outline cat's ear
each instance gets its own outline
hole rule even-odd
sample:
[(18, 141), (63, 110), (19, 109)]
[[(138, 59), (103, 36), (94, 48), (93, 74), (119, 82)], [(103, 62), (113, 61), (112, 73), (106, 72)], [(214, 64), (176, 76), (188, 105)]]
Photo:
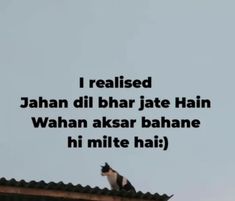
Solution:
[(105, 162), (105, 166), (109, 166), (107, 162)]

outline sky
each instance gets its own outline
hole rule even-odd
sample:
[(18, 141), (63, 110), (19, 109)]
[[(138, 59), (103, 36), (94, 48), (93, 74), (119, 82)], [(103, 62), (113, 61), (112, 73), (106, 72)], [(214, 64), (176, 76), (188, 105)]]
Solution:
[[(117, 171), (128, 178), (138, 191), (174, 195), (173, 201), (234, 201), (235, 174), (234, 141), (234, 77), (235, 29), (233, 25), (235, 17), (234, 9), (235, 1), (203, 0), (191, 1), (181, 0), (177, 1), (129, 0), (112, 1), (104, 0), (95, 1), (87, 0), (73, 1), (49, 0), (32, 1), (0, 0), (0, 88), (1, 92), (0, 117), (0, 156), (1, 160), (0, 177), (50, 182), (51, 181), (103, 187), (109, 187), (107, 180), (100, 175), (100, 166), (107, 162)], [(84, 94), (95, 98), (112, 96), (118, 99), (135, 99), (138, 103), (139, 97), (169, 99), (173, 103), (175, 97), (194, 98), (198, 95), (211, 101), (211, 108), (150, 108), (139, 112), (137, 107), (104, 109), (94, 107), (89, 109), (79, 108), (21, 108), (21, 97), (37, 98), (41, 96), (48, 99), (66, 99), (70, 102)], [(95, 118), (107, 117), (121, 119), (139, 119), (142, 115), (154, 120), (162, 116), (179, 119), (200, 119), (201, 123), (200, 128), (141, 128), (138, 121), (135, 128), (69, 128), (34, 128), (30, 117), (46, 117), (55, 118), (59, 116), (76, 119), (84, 118), (91, 122)], [(127, 148), (67, 148), (67, 136), (75, 138), (81, 134), (85, 139), (100, 138), (104, 135), (126, 139), (132, 142), (135, 135), (143, 139), (152, 139), (155, 135), (168, 137), (169, 146), (166, 151), (155, 148), (136, 149), (131, 146)], [(101, 88), (79, 88), (79, 77), (84, 77), (86, 84), (89, 79), (111, 79), (121, 75), (128, 79), (138, 79), (143, 80), (150, 76), (152, 77), (152, 88), (113, 89)]]

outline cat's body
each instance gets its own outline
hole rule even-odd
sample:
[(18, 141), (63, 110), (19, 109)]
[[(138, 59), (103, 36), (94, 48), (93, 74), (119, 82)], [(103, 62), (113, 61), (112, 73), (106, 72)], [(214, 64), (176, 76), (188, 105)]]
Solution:
[(107, 178), (111, 187), (112, 190), (122, 190), (131, 191), (135, 191), (135, 189), (129, 181), (124, 177), (114, 170), (106, 163), (105, 162), (105, 166), (102, 166), (101, 173), (102, 176), (107, 176)]

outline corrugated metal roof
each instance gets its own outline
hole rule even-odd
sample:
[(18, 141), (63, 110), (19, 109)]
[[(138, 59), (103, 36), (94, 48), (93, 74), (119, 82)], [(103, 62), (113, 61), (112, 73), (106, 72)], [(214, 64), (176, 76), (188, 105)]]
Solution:
[(169, 200), (172, 196), (169, 196), (165, 194), (161, 195), (157, 194), (159, 193), (152, 194), (148, 192), (146, 193), (140, 192), (142, 191), (136, 192), (118, 191), (114, 190), (110, 190), (106, 188), (102, 189), (98, 188), (100, 187), (95, 187), (93, 188), (89, 186), (74, 185), (71, 183), (65, 184), (62, 182), (54, 183), (56, 182), (51, 182), (47, 183), (44, 181), (38, 181), (40, 182), (34, 181), (26, 182), (25, 180), (15, 181), (17, 180), (13, 179), (8, 180), (4, 178), (0, 178), (0, 186), (17, 187), (25, 188), (38, 189), (53, 190), (57, 190), (69, 192), (75, 192), (92, 194), (101, 195), (114, 196), (130, 198), (139, 199), (151, 200), (158, 201), (165, 201)]

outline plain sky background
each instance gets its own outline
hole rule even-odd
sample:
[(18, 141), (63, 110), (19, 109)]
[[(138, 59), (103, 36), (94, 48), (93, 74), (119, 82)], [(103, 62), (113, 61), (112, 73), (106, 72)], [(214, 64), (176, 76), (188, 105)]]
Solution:
[[(34, 0), (22, 1), (0, 0), (0, 85), (1, 93), (0, 116), (0, 177), (51, 182), (52, 181), (103, 187), (109, 187), (108, 182), (100, 174), (100, 166), (106, 161), (123, 175), (129, 178), (138, 191), (174, 195), (173, 201), (235, 201), (235, 171), (234, 93), (235, 17), (235, 3), (231, 0), (199, 0), (139, 1), (135, 0), (109, 1), (90, 1)], [(81, 95), (104, 96), (113, 96), (117, 98), (137, 98), (141, 95), (151, 98), (158, 97), (173, 100), (175, 96), (193, 98), (197, 95), (212, 100), (212, 109), (150, 109), (140, 112), (135, 109), (73, 109), (23, 109), (19, 107), (21, 97), (26, 96), (33, 98), (40, 96), (47, 98), (66, 98), (71, 101)], [(202, 123), (200, 129), (91, 129), (33, 129), (30, 116), (44, 116), (55, 117), (60, 116), (67, 118), (86, 118), (90, 120), (104, 116), (112, 118), (138, 118), (144, 115), (154, 119), (163, 116), (171, 118), (199, 118)], [(166, 152), (156, 149), (67, 149), (67, 136), (75, 137), (81, 134), (87, 139), (109, 135), (131, 140), (135, 135), (145, 138), (151, 138), (155, 135), (167, 136), (170, 142), (169, 148)], [(119, 75), (134, 79), (144, 79), (148, 76), (153, 76), (153, 89), (78, 89), (78, 77), (107, 79)]]

